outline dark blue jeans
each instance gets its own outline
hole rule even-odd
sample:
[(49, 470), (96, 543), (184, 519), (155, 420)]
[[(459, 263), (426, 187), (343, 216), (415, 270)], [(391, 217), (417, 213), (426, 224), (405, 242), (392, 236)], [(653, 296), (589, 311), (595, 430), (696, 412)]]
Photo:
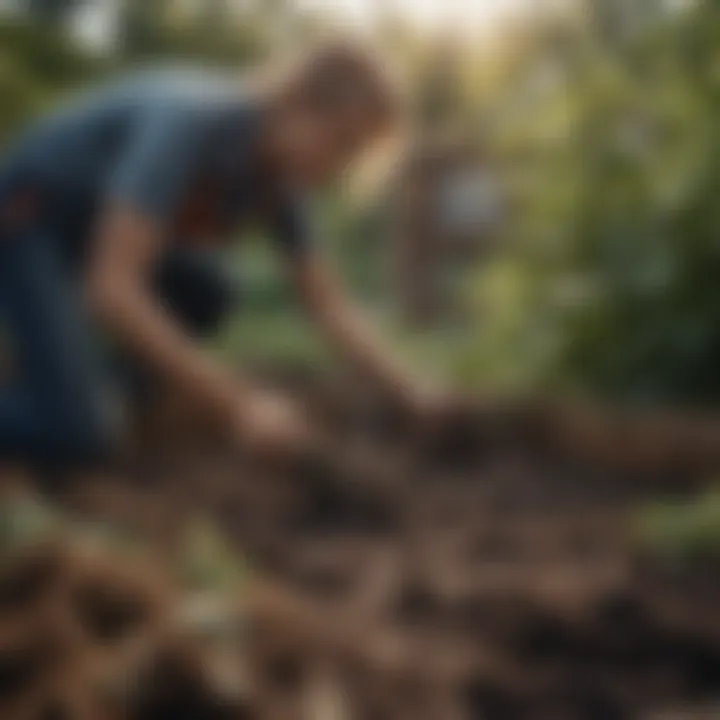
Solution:
[[(10, 380), (0, 380), (0, 459), (21, 459), (52, 467), (83, 466), (97, 464), (112, 455), (122, 428), (121, 411), (125, 387), (115, 364), (107, 357), (81, 297), (81, 283), (68, 268), (51, 233), (33, 226), (9, 231), (0, 229), (0, 330), (4, 329), (11, 352), (13, 371)], [(217, 264), (205, 254), (174, 251), (158, 265), (156, 288), (164, 303), (194, 336), (209, 335), (234, 305), (235, 293)]]

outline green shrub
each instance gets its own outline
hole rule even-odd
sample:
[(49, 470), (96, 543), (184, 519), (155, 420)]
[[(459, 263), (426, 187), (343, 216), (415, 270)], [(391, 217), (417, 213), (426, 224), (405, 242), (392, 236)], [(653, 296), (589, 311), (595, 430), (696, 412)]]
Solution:
[(681, 564), (707, 560), (720, 561), (720, 487), (692, 499), (680, 501), (658, 501), (640, 509), (637, 516), (637, 535), (639, 544), (642, 549), (658, 559)]

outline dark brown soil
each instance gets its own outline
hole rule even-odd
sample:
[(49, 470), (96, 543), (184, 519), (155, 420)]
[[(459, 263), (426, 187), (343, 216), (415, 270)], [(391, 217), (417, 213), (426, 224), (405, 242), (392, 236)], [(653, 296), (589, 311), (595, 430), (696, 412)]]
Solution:
[[(122, 718), (257, 718), (261, 720), (664, 720), (720, 717), (720, 570), (712, 566), (670, 571), (638, 553), (633, 518), (637, 507), (652, 497), (695, 493), (720, 467), (720, 435), (717, 424), (702, 418), (623, 415), (538, 403), (468, 405), (422, 433), (343, 388), (321, 387), (296, 380), (294, 390), (327, 429), (329, 450), (291, 463), (242, 461), (202, 436), (180, 409), (148, 422), (119, 479), (98, 479), (66, 491), (74, 506), (95, 517), (110, 516), (140, 528), (161, 544), (171, 543), (187, 518), (209, 512), (251, 560), (259, 579), (247, 598), (249, 621), (244, 643), (247, 664), (241, 701), (220, 698), (207, 679), (198, 649), (158, 640), (139, 663), (142, 677)], [(47, 550), (0, 575), (0, 698), (2, 718), (112, 718), (107, 702), (56, 698), (57, 658), (75, 641), (101, 654), (160, 621), (154, 616), (163, 591), (108, 568), (83, 568), (67, 580), (67, 566)], [(46, 633), (36, 622), (20, 634), (2, 619), (26, 615), (35, 602), (47, 608), (51, 593), (64, 593), (65, 620)], [(46, 706), (30, 709), (29, 697), (42, 696)]]

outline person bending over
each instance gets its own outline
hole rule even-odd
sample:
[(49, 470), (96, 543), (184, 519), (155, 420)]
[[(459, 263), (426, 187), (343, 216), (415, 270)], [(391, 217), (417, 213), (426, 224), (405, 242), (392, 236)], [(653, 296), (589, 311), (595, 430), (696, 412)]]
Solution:
[(304, 195), (340, 177), (349, 162), (392, 127), (399, 113), (392, 87), (368, 53), (348, 42), (316, 47), (274, 81), (262, 85), (242, 84), (221, 74), (187, 68), (146, 71), (93, 91), (38, 123), (13, 144), (0, 165), (0, 322), (6, 327), (18, 372), (0, 388), (0, 456), (74, 465), (97, 462), (113, 452), (121, 428), (112, 398), (115, 378), (98, 339), (98, 330), (147, 370), (187, 393), (243, 446), (281, 450), (299, 442), (304, 424), (289, 400), (262, 391), (205, 352), (197, 339), (211, 332), (232, 304), (233, 294), (218, 268), (208, 262), (208, 251), (238, 237), (243, 226), (260, 223), (274, 239), (303, 307), (345, 357), (412, 408), (424, 408), (428, 396), (397, 366), (343, 292), (342, 285), (313, 244)]

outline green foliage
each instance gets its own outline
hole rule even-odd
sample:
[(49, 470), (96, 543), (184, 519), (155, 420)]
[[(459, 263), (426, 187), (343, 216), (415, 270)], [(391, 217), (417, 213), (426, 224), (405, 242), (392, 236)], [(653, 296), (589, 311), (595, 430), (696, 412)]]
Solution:
[(659, 501), (642, 508), (638, 513), (636, 520), (637, 537), (640, 548), (660, 560), (681, 564), (697, 561), (720, 559), (720, 491), (714, 489), (692, 500), (680, 501)]
[(60, 92), (93, 79), (108, 70), (108, 63), (80, 49), (66, 37), (53, 28), (13, 18), (0, 20), (0, 142), (22, 127), (24, 123), (33, 118), (45, 107), (56, 99)]
[(266, 26), (253, 21), (249, 18), (244, 22), (236, 22), (229, 14), (225, 3), (211, 2), (199, 3), (194, 13), (181, 13), (181, 3), (170, 0), (151, 2), (144, 0), (128, 0), (123, 4), (121, 53), (126, 61), (143, 60), (149, 58), (177, 58), (183, 60), (200, 60), (232, 66), (244, 65), (267, 54), (269, 40)]
[(101, 59), (80, 47), (68, 36), (54, 28), (41, 25), (21, 19), (9, 18), (0, 23), (0, 46), (2, 55), (11, 58), (15, 63), (21, 80), (29, 79), (50, 88), (76, 85), (97, 76), (105, 68), (105, 64)]
[(179, 560), (185, 587), (197, 591), (232, 592), (239, 589), (247, 576), (247, 570), (238, 554), (231, 549), (226, 540), (210, 520), (196, 522), (188, 528), (183, 549)]
[(621, 47), (590, 43), (571, 70), (555, 62), (557, 85), (533, 109), (504, 126), (500, 139), (510, 173), (521, 179), (519, 211), (510, 231), (513, 247), (506, 258), (477, 277), (477, 306), (482, 308), (484, 329), (464, 367), (476, 367), (475, 381), (511, 374), (519, 384), (579, 385), (607, 395), (642, 401), (658, 400), (708, 402), (720, 400), (720, 249), (720, 128), (717, 117), (720, 83), (717, 49), (720, 45), (720, 13), (717, 4), (700, 3), (691, 11), (668, 16), (665, 23), (653, 23)]
[[(107, 57), (94, 54), (79, 45), (60, 21), (70, 12), (73, 0), (44, 0), (34, 5), (27, 14), (11, 14), (0, 16), (0, 142), (14, 134), (28, 121), (56, 102), (59, 95), (72, 88), (83, 86), (104, 75), (133, 63), (153, 58), (177, 58), (238, 67), (267, 54), (269, 43), (267, 29), (253, 20), (242, 23), (222, 21), (222, 15), (212, 14), (213, 22), (199, 22), (197, 17), (179, 18), (173, 10), (178, 3), (166, 0), (162, 2), (129, 1), (124, 5), (123, 30), (120, 34), (119, 53)], [(41, 17), (45, 22), (34, 22)]]
[(0, 553), (6, 553), (18, 548), (37, 543), (55, 537), (62, 532), (64, 522), (59, 513), (32, 497), (20, 497), (9, 500), (5, 498), (0, 504)]

